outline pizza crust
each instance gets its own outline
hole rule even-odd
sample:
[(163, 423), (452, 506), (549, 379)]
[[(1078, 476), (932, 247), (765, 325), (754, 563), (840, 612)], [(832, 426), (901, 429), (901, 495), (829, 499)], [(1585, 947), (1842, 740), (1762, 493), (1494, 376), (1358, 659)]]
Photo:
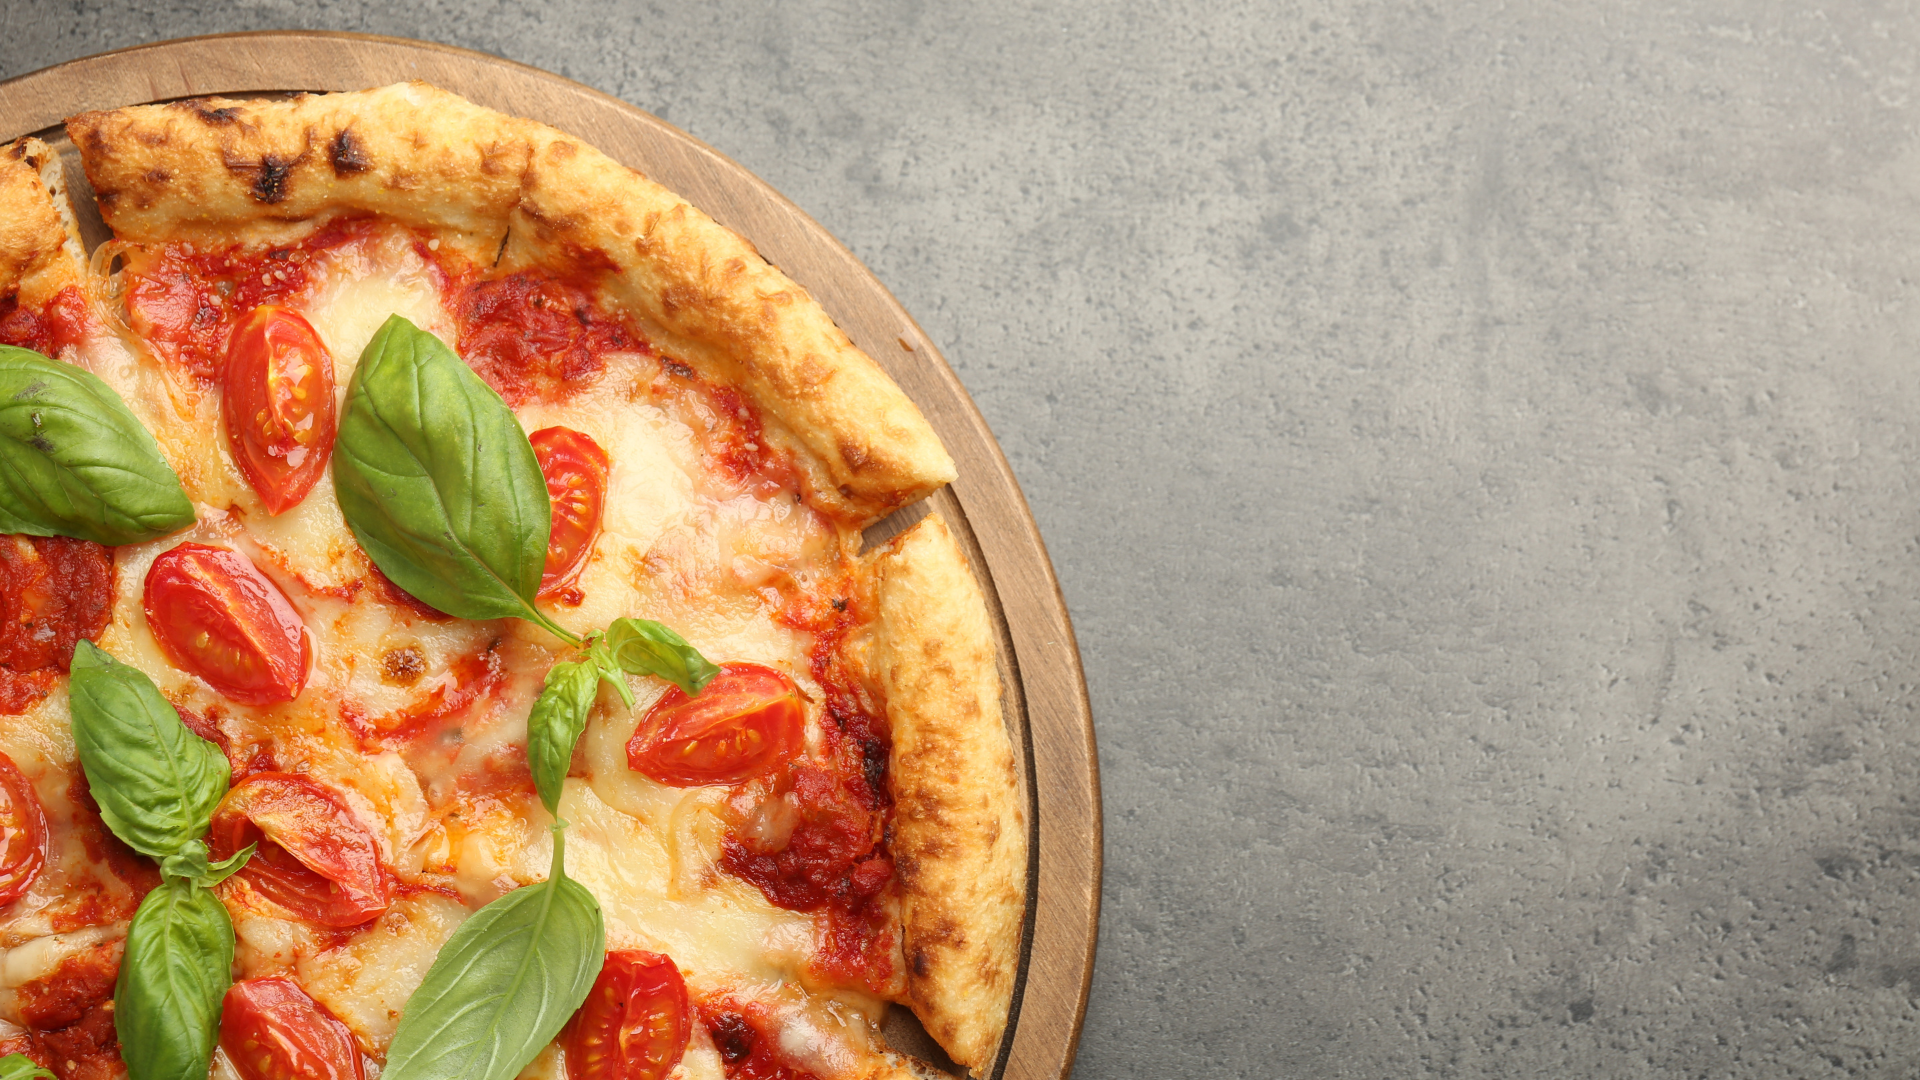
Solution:
[(872, 359), (855, 347), (806, 291), (760, 257), (748, 242), (658, 184), (555, 129), (488, 110), (420, 82), (357, 92), (257, 102), (204, 99), (83, 114), (67, 122), (106, 220), (120, 238), (136, 242), (270, 240), (295, 237), (331, 217), (375, 215), (421, 230), (484, 265), (588, 275), (667, 353), (742, 391), (768, 422), (771, 438), (801, 452), (817, 501), (864, 525), (952, 480), (954, 465), (919, 411)]
[(1017, 972), (1027, 872), (1027, 824), (1014, 755), (1001, 715), (999, 677), (984, 597), (948, 527), (936, 513), (867, 557), (877, 610), (865, 645), (869, 676), (884, 696), (894, 738), (890, 774), (896, 808), (892, 849), (901, 893), (908, 1004), (954, 1061), (981, 1075), (990, 1066), (1002, 1039)]
[(84, 255), (68, 200), (59, 156), (41, 140), (24, 138), (0, 148), (0, 300), (11, 296), (24, 306), (39, 309), (62, 290), (80, 283)]

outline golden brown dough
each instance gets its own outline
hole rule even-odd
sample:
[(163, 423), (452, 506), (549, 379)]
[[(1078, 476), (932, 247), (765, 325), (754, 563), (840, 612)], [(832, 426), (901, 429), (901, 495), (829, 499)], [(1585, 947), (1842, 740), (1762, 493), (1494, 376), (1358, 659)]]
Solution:
[(952, 1059), (979, 1074), (991, 1065), (1004, 1029), (1017, 970), (1027, 864), (1027, 827), (1011, 743), (1001, 717), (1000, 687), (985, 601), (956, 542), (940, 517), (933, 514), (869, 557), (877, 610), (866, 649), (871, 676), (885, 697), (894, 740), (890, 776), (896, 805), (893, 850), (902, 895), (908, 1003)]
[(501, 256), (503, 270), (533, 265), (597, 276), (610, 299), (638, 321), (662, 349), (741, 389), (759, 409), (775, 442), (798, 450), (820, 502), (867, 523), (953, 479), (952, 462), (915, 406), (798, 285), (760, 257), (751, 245), (666, 189), (556, 129), (485, 109), (421, 82), (358, 92), (258, 102), (205, 99), (84, 114), (67, 123), (108, 223), (121, 238), (137, 242), (196, 239), (230, 243), (237, 236), (265, 242), (300, 235), (329, 217), (374, 214), (427, 232), (484, 265)]
[(55, 151), (37, 139), (23, 138), (0, 148), (0, 300), (12, 298), (23, 306), (38, 310), (63, 289), (80, 283), (84, 255), (71, 215), (60, 164)]

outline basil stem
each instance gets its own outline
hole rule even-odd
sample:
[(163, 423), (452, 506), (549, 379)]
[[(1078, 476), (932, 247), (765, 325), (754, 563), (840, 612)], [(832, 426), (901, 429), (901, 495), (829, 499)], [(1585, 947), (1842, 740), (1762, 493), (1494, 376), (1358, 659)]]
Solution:
[(130, 925), (115, 991), (115, 1025), (130, 1080), (205, 1080), (209, 1073), (223, 996), (230, 986), (234, 947), (233, 925), (223, 903), (210, 892), (181, 879), (169, 878), (145, 897)]
[(365, 348), (348, 388), (333, 457), (333, 477), (339, 504), (349, 528), (378, 568), (403, 590), (447, 614), (468, 619), (524, 617), (573, 644), (580, 640), (535, 607), (551, 525), (551, 507), (544, 480), (526, 434), (505, 402), (438, 338), (394, 314)]
[(77, 642), (71, 663), (69, 692), (73, 731), (79, 757), (101, 815), (114, 834), (136, 850), (154, 859), (167, 859), (206, 834), (213, 811), (227, 790), (230, 771), (227, 760), (217, 746), (188, 730), (175, 710), (143, 671), (120, 662), (85, 639)]
[(0, 346), (0, 533), (74, 537), (113, 546), (155, 539), (194, 523), (194, 507), (154, 439), (113, 390), (90, 372), (17, 347)]
[(487, 905), (458, 928), (442, 948), (421, 985), (409, 999), (388, 1052), (381, 1080), (508, 1080), (516, 1075), (554, 1038), (587, 996), (604, 960), (605, 936), (601, 911), (590, 891), (564, 875), (564, 833), (556, 826), (554, 855), (548, 880), (515, 890)]
[(58, 1080), (54, 1074), (21, 1053), (12, 1053), (0, 1058), (0, 1080)]

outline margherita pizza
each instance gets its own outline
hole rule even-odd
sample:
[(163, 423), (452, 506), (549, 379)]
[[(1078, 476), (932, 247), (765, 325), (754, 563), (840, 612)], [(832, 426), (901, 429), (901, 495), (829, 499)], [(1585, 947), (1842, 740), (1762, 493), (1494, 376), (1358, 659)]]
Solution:
[(0, 150), (0, 810), (0, 1054), (0, 1075), (269, 1080), (294, 1077), (842, 1080), (929, 1074), (879, 1034), (889, 1003), (907, 1005), (955, 1063), (982, 1075), (997, 1056), (1013, 991), (1024, 907), (1028, 833), (982, 593), (937, 514), (870, 551), (861, 530), (951, 480), (954, 466), (916, 407), (796, 284), (683, 199), (563, 133), (415, 84), (278, 101), (199, 100), (78, 115), (67, 126), (114, 239), (86, 254), (51, 150), (29, 139)]

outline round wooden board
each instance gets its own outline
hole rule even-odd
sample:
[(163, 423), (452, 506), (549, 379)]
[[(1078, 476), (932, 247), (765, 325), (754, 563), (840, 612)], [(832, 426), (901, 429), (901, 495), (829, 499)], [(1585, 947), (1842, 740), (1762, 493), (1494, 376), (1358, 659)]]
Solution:
[[(430, 82), (489, 107), (563, 129), (666, 185), (752, 241), (765, 257), (810, 290), (853, 340), (878, 361), (922, 408), (959, 465), (956, 483), (868, 530), (870, 540), (880, 540), (937, 508), (966, 545), (999, 627), (1008, 719), (1024, 756), (1033, 827), (1026, 951), (1012, 1019), (995, 1074), (1010, 1080), (1059, 1080), (1072, 1066), (1093, 964), (1100, 886), (1101, 815), (1091, 716), (1071, 625), (1044, 547), (1017, 483), (984, 421), (935, 347), (881, 283), (825, 230), (753, 174), (688, 135), (635, 107), (558, 76), (479, 53), (426, 43), (350, 34), (267, 32), (164, 42), (81, 59), (0, 83), (0, 138), (35, 133), (63, 144), (58, 124), (77, 112), (195, 96), (355, 90), (414, 78)], [(890, 1038), (904, 1049), (943, 1059), (905, 1009), (895, 1009), (886, 1026)], [(91, 209), (84, 180), (68, 152), (68, 172), (83, 213)]]

